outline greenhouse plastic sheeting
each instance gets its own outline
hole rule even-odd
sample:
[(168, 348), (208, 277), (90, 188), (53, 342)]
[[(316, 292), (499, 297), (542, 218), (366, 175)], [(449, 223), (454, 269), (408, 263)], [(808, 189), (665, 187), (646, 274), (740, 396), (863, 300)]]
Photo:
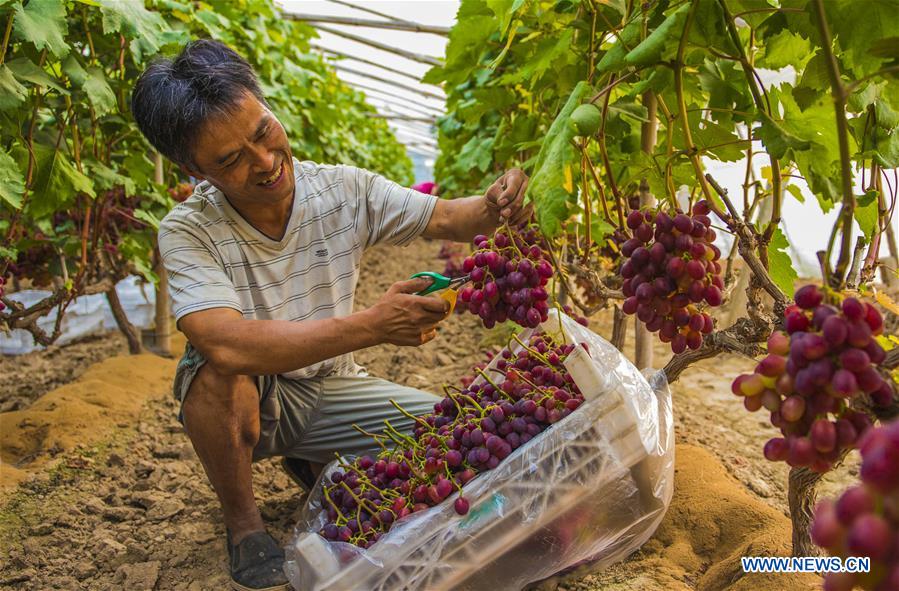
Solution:
[[(54, 344), (61, 345), (89, 335), (117, 329), (117, 325), (103, 293), (78, 297), (66, 308), (61, 325), (62, 332)], [(149, 328), (154, 324), (155, 304), (155, 291), (152, 285), (143, 282), (137, 276), (131, 276), (116, 284), (116, 290), (123, 308), (130, 322), (135, 326), (141, 328)], [(0, 332), (0, 354), (19, 355), (45, 348), (35, 343), (31, 333), (21, 329), (16, 329), (6, 333)], [(9, 298), (21, 303), (27, 307), (37, 303), (52, 293), (48, 291), (38, 290), (25, 290), (9, 294)], [(53, 332), (56, 319), (56, 308), (39, 320), (37, 325), (49, 334)]]
[[(551, 312), (551, 318), (539, 328), (551, 333), (563, 332), (566, 342), (584, 343), (590, 355), (570, 356), (570, 370), (586, 401), (574, 412), (510, 454), (496, 469), (482, 473), (462, 488), (472, 507), (466, 516), (457, 515), (452, 507), (453, 497), (428, 510), (414, 513), (398, 522), (367, 550), (345, 543), (328, 541), (316, 533), (327, 522), (322, 506), (323, 480), (338, 468), (336, 461), (328, 465), (311, 493), (287, 552), (286, 572), (294, 587), (305, 591), (514, 590), (586, 564), (597, 571), (623, 559), (643, 545), (655, 531), (669, 505), (673, 489), (674, 445), (670, 394), (662, 371), (645, 377), (611, 344), (566, 316)], [(532, 331), (520, 335), (525, 340)]]

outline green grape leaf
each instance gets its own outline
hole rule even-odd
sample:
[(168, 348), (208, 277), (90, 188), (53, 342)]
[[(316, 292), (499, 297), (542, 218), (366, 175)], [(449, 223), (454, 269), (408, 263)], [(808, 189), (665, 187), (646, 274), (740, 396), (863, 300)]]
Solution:
[(638, 45), (626, 55), (625, 60), (627, 64), (638, 67), (651, 65), (657, 63), (664, 57), (668, 56), (676, 45), (683, 31), (686, 17), (691, 5), (686, 3), (669, 16)]
[(101, 68), (94, 66), (88, 68), (88, 77), (85, 82), (83, 88), (95, 110), (98, 115), (102, 115), (116, 110), (117, 106), (117, 102), (115, 94), (107, 82), (106, 76)]
[(99, 116), (114, 111), (117, 105), (115, 94), (107, 82), (106, 77), (102, 69), (98, 67), (90, 67), (86, 70), (73, 55), (69, 55), (62, 64), (63, 71), (69, 78), (74, 86), (82, 88)]
[(790, 184), (786, 185), (785, 189), (800, 203), (804, 203), (805, 198), (801, 190), (797, 184)]
[(134, 209), (134, 217), (145, 222), (153, 229), (158, 231), (160, 223), (160, 221), (152, 212), (142, 209)]
[(774, 282), (788, 297), (792, 297), (794, 293), (794, 285), (798, 275), (792, 264), (789, 254), (789, 243), (786, 237), (783, 233), (780, 228), (776, 228), (769, 245), (768, 254), (768, 266), (769, 274)]
[(15, 36), (18, 40), (30, 42), (39, 50), (47, 49), (54, 55), (60, 57), (66, 55), (70, 48), (64, 39), (68, 32), (66, 17), (66, 4), (57, 0), (31, 0), (30, 2), (18, 4), (14, 10), (14, 26)]
[(867, 242), (870, 242), (878, 223), (878, 214), (877, 191), (868, 191), (865, 195), (857, 197), (857, 202), (854, 211), (854, 216)]
[(20, 209), (25, 186), (25, 179), (14, 158), (4, 151), (0, 150), (0, 200), (6, 203), (14, 209)]
[(635, 19), (627, 24), (619, 33), (610, 49), (604, 54), (597, 65), (597, 69), (598, 73), (603, 74), (610, 72), (616, 72), (622, 69), (626, 64), (625, 59), (631, 49), (633, 49), (639, 43), (642, 30), (642, 21)]
[(120, 186), (124, 188), (126, 196), (131, 196), (137, 194), (137, 189), (135, 181), (129, 176), (122, 175), (99, 161), (92, 159), (87, 159), (84, 164), (94, 181), (96, 188), (100, 190), (110, 190)]
[(26, 57), (20, 57), (7, 63), (9, 69), (17, 79), (29, 82), (33, 84), (52, 88), (61, 94), (68, 95), (69, 93), (57, 80), (53, 78), (43, 69), (39, 67)]
[[(77, 193), (82, 192), (94, 198), (96, 194), (91, 179), (77, 170), (67, 157), (64, 150), (42, 144), (34, 143), (35, 170), (31, 188), (32, 195), (28, 205), (30, 215), (35, 218), (45, 217), (58, 210), (64, 209), (72, 204)], [(20, 166), (28, 163), (28, 152), (24, 147), (16, 146), (13, 153)]]
[(802, 71), (812, 55), (812, 46), (808, 39), (802, 37), (789, 30), (784, 30), (766, 40), (764, 47), (764, 55), (759, 58), (758, 66), (765, 68), (776, 70), (790, 66), (794, 67), (798, 71)]
[(537, 217), (542, 231), (552, 237), (561, 229), (561, 224), (568, 216), (568, 199), (573, 190), (572, 175), (572, 165), (579, 159), (571, 143), (576, 133), (570, 118), (571, 113), (581, 102), (590, 87), (586, 82), (581, 81), (575, 87), (564, 106), (557, 115), (545, 137), (536, 159), (526, 194), (526, 198), (535, 204)]
[(145, 57), (156, 54), (161, 47), (171, 40), (164, 35), (171, 30), (160, 14), (146, 9), (140, 0), (101, 0), (102, 24), (104, 33), (121, 32), (132, 39), (129, 46), (137, 63), (141, 63)]
[(482, 137), (475, 135), (464, 145), (456, 158), (456, 166), (461, 170), (470, 170), (477, 169), (485, 173), (492, 161), (492, 150), (494, 141), (494, 137)]
[(872, 73), (881, 68), (885, 58), (870, 52), (879, 40), (893, 36), (899, 31), (899, 0), (865, 0), (865, 2), (824, 2), (829, 24), (839, 46), (842, 50), (839, 56), (843, 63), (860, 75)]
[(807, 140), (797, 137), (786, 130), (766, 113), (760, 111), (759, 115), (762, 120), (762, 125), (754, 130), (754, 137), (761, 140), (769, 154), (778, 159), (782, 159), (786, 154), (789, 149), (802, 151), (807, 150), (811, 147), (811, 142)]
[(6, 110), (15, 108), (21, 104), (27, 98), (28, 94), (27, 88), (18, 82), (12, 72), (5, 63), (0, 66), (0, 110)]
[(748, 145), (748, 141), (745, 142), (733, 132), (733, 126), (724, 126), (709, 120), (703, 120), (699, 128), (695, 130), (695, 142), (698, 148), (705, 154), (710, 155), (723, 162), (735, 162), (741, 160), (745, 155), (745, 150)]

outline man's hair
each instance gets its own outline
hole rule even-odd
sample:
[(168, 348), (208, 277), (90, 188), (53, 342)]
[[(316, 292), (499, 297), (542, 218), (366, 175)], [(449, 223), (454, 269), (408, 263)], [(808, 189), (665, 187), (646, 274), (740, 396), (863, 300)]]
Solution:
[(193, 164), (191, 149), (201, 126), (211, 117), (231, 113), (244, 93), (250, 93), (266, 105), (253, 69), (242, 57), (221, 42), (206, 39), (189, 42), (174, 60), (156, 59), (139, 77), (132, 92), (131, 111), (142, 133), (157, 150), (172, 161), (181, 164)]

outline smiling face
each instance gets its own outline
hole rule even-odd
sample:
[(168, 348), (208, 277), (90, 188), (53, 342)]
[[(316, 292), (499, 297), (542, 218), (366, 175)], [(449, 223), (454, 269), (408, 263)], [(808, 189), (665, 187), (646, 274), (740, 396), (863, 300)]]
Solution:
[(223, 192), (236, 209), (250, 213), (262, 213), (264, 209), (283, 215), (289, 211), (295, 188), (292, 153), (283, 127), (267, 107), (250, 93), (245, 93), (229, 113), (213, 117), (204, 124), (192, 146), (193, 165), (182, 167), (191, 175), (208, 181)]

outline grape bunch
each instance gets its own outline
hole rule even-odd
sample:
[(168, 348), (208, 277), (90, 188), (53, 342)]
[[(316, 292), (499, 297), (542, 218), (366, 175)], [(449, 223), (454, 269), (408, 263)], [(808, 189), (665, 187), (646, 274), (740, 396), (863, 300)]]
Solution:
[(720, 250), (713, 243), (716, 236), (708, 216), (710, 209), (706, 201), (699, 201), (693, 207), (692, 216), (678, 211), (673, 217), (664, 211), (655, 212), (634, 210), (627, 217), (627, 225), (634, 235), (621, 246), (621, 253), (626, 258), (619, 271), (623, 279), (622, 290), (625, 297), (622, 308), (626, 314), (636, 314), (650, 332), (658, 332), (661, 342), (670, 343), (673, 353), (682, 353), (686, 348), (697, 349), (702, 345), (704, 335), (713, 331), (713, 319), (701, 309), (706, 305), (713, 307), (721, 305), (723, 284), (721, 277)]
[(514, 451), (578, 408), (584, 399), (562, 364), (574, 346), (554, 342), (551, 337), (537, 332), (516, 353), (504, 348), (491, 371), (475, 370), (482, 379), (461, 388), (447, 389), (445, 396), (435, 404), (433, 413), (418, 417), (408, 415), (417, 424), (411, 436), (397, 431), (388, 422), (382, 440), (390, 441), (395, 445), (375, 456), (366, 455), (344, 464), (331, 474), (324, 488), (325, 511), (328, 520), (319, 533), (328, 540), (352, 543), (365, 549), (371, 546), (398, 521), (409, 515), (440, 504), (452, 498), (455, 513), (465, 515), (471, 506), (463, 494), (463, 487), (478, 474), (495, 468)]
[(828, 471), (844, 449), (854, 448), (859, 438), (872, 424), (868, 416), (849, 407), (849, 401), (865, 392), (876, 405), (886, 406), (892, 402), (892, 389), (875, 368), (883, 360), (886, 354), (874, 337), (882, 332), (883, 325), (880, 313), (871, 305), (852, 297), (843, 298), (840, 307), (824, 302), (824, 293), (815, 285), (806, 285), (795, 293), (795, 304), (786, 309), (784, 317), (785, 332), (775, 332), (767, 339), (768, 355), (758, 363), (753, 373), (737, 376), (732, 385), (732, 392), (745, 397), (744, 406), (752, 412), (764, 407), (769, 411), (772, 425), (779, 428), (783, 436), (770, 439), (764, 446), (765, 457), (772, 461), (785, 461), (793, 467), (805, 466), (819, 472)]
[[(0, 277), (0, 298), (2, 298), (3, 297), (5, 293), (4, 289), (5, 285), (5, 279), (1, 274)], [(5, 305), (1, 300), (0, 302), (0, 311), (4, 310), (6, 306)]]
[(829, 591), (849, 591), (856, 586), (873, 591), (893, 591), (899, 588), (899, 420), (870, 430), (861, 438), (859, 447), (862, 459), (860, 473), (861, 483), (848, 489), (836, 500), (823, 500), (816, 507), (814, 520), (810, 531), (813, 542), (826, 549), (831, 555), (840, 557), (863, 556), (871, 558), (871, 568), (869, 573), (828, 573), (825, 577), (825, 589)]
[(480, 316), (486, 329), (510, 319), (523, 327), (534, 328), (547, 319), (549, 305), (547, 301), (549, 296), (545, 286), (554, 272), (535, 224), (529, 224), (517, 229), (497, 229), (492, 238), (482, 235), (475, 236), (474, 243), (477, 249), (463, 260), (462, 270), (471, 275), (471, 285), (462, 289), (458, 296), (470, 312)]

